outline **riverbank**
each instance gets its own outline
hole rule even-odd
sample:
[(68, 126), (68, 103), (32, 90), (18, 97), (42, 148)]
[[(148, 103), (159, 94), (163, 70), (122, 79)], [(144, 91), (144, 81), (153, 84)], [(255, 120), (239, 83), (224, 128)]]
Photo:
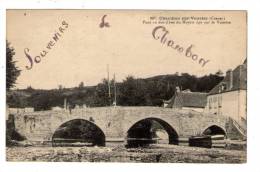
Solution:
[(179, 163), (246, 163), (246, 150), (229, 150), (213, 148), (211, 149), (204, 148), (190, 147), (171, 145), (152, 145), (146, 148), (135, 148), (127, 149), (123, 147), (56, 147), (10, 147), (6, 149), (6, 161), (27, 161), (50, 162), (146, 162)]

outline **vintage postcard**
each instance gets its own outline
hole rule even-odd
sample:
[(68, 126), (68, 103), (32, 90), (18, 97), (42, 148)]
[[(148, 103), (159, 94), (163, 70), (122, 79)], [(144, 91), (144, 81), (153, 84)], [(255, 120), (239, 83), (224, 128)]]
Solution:
[(6, 161), (106, 162), (193, 163), (246, 163), (247, 129), (247, 11), (200, 11), (146, 10), (16, 10), (8, 9), (6, 15)]

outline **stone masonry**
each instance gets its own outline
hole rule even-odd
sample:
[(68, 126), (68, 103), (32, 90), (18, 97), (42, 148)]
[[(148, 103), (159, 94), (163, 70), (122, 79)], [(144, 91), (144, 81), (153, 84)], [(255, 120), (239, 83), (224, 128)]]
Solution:
[(219, 115), (213, 115), (205, 114), (189, 110), (182, 110), (158, 107), (100, 107), (96, 108), (87, 108), (57, 111), (44, 111), (20, 113), (14, 115), (14, 122), (16, 131), (27, 138), (30, 141), (50, 142), (54, 133), (63, 123), (76, 119), (81, 119), (91, 121), (103, 131), (105, 135), (106, 142), (111, 142), (115, 141), (124, 143), (126, 139), (128, 130), (136, 123), (141, 120), (149, 118), (165, 122), (176, 131), (179, 139), (200, 135), (209, 127), (214, 125), (223, 129), (228, 137), (227, 125), (228, 121), (226, 117)]

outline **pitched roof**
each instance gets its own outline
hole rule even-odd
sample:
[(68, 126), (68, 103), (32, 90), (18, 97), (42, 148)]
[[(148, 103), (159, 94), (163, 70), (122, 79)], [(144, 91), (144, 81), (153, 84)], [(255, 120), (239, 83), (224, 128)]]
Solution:
[(187, 107), (204, 108), (206, 106), (207, 100), (207, 93), (195, 92), (176, 92), (175, 95), (169, 100), (165, 102), (169, 104), (165, 107), (171, 108), (176, 107)]
[(223, 80), (209, 92), (209, 95), (214, 94), (218, 94), (224, 92), (239, 90), (246, 90), (247, 88), (247, 61), (245, 60), (243, 64), (236, 67), (233, 71), (231, 70), (227, 71), (227, 74)]

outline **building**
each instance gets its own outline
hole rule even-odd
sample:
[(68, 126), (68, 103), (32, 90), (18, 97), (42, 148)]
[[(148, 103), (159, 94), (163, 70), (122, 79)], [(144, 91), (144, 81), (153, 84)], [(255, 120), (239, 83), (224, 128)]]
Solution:
[(205, 108), (207, 101), (207, 93), (196, 92), (192, 92), (189, 90), (180, 91), (180, 89), (179, 88), (175, 89), (177, 90), (172, 98), (167, 101), (164, 101), (164, 107), (169, 108), (174, 108), (187, 109), (194, 110), (199, 112), (203, 112)]
[(233, 70), (228, 70), (225, 77), (222, 82), (221, 82), (210, 91), (207, 97), (207, 104), (205, 108), (205, 111), (212, 114), (219, 115), (225, 115), (230, 117), (238, 123), (242, 128), (246, 130), (246, 124), (247, 118), (246, 113), (247, 85), (247, 61), (245, 60), (243, 64), (238, 66)]

